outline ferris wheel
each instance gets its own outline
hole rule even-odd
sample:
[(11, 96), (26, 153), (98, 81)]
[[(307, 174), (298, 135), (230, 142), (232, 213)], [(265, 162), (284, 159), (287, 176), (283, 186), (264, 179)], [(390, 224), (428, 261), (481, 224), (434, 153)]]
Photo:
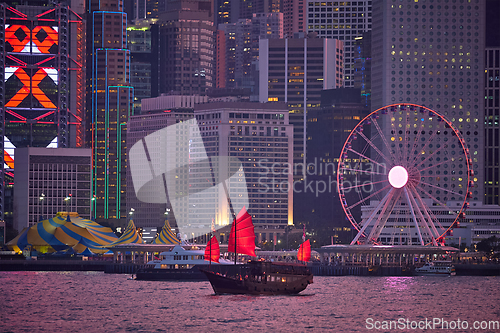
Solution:
[(423, 106), (412, 104), (394, 104), (375, 110), (359, 122), (349, 135), (342, 149), (337, 170), (337, 185), (341, 204), (349, 221), (358, 232), (350, 244), (444, 245), (445, 236), (465, 217), (465, 211), (469, 205), (468, 200), (472, 197), (473, 177), (472, 163), (467, 146), (458, 129), (449, 121), (437, 112)]

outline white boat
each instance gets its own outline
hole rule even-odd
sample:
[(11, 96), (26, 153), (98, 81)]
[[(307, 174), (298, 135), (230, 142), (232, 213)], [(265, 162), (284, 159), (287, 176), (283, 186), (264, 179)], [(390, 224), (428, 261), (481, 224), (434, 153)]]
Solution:
[(428, 262), (424, 264), (424, 266), (415, 269), (414, 273), (417, 275), (445, 275), (445, 276), (456, 275), (455, 268), (453, 264), (449, 261), (431, 261), (433, 262)]
[[(160, 253), (159, 258), (148, 262), (145, 268), (139, 269), (136, 273), (136, 280), (153, 280), (157, 281), (166, 280), (206, 280), (204, 274), (199, 271), (198, 268), (208, 266), (209, 264), (205, 258), (206, 254), (205, 250), (196, 245), (179, 244), (172, 247), (170, 251), (165, 251)], [(213, 261), (211, 265), (224, 264), (231, 264), (232, 262), (221, 258), (218, 263)]]

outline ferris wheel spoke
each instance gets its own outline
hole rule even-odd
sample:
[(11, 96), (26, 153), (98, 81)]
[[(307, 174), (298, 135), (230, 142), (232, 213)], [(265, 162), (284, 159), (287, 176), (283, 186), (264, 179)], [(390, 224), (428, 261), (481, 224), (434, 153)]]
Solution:
[(363, 225), (361, 229), (355, 237), (351, 242), (351, 246), (357, 243), (359, 239), (362, 235), (366, 236), (365, 233), (366, 228), (371, 224), (371, 222), (377, 213), (380, 209), (385, 203), (388, 199), (389, 197), (393, 198), (392, 197), (394, 193), (394, 189), (392, 187), (386, 194), (382, 200), (381, 200), (377, 206), (370, 214), (370, 215)]
[(421, 169), (419, 169), (420, 172), (425, 171), (427, 170), (438, 166), (449, 162), (448, 160), (441, 162), (437, 164), (434, 164), (428, 167)]
[(409, 195), (406, 187), (403, 188), (406, 198), (407, 198), (407, 202), (409, 206), (414, 223), (420, 240), (422, 246), (424, 245), (424, 241), (422, 237), (422, 236), (414, 210), (413, 206), (409, 197)]
[(389, 217), (393, 211), (395, 206), (399, 200), (401, 194), (401, 190), (395, 190), (385, 203), (378, 216), (376, 220), (368, 237), (369, 241), (376, 241), (379, 237), (382, 231), (386, 224)]
[(461, 196), (463, 195), (459, 193), (451, 190), (449, 190), (445, 188), (438, 186), (425, 182), (423, 182), (421, 181), (420, 183), (437, 189), (442, 190), (449, 193)]
[(387, 190), (387, 189), (392, 186), (389, 184), (387, 185), (375, 192), (366, 197), (359, 201), (348, 207), (346, 208), (350, 210), (351, 209), (371, 198), (375, 196), (381, 192)]
[(422, 192), (424, 194), (436, 202), (443, 207), (448, 207), (447, 205), (443, 203), (438, 199), (433, 196), (421, 187), (417, 185), (416, 188)]
[(392, 150), (387, 140), (378, 123), (375, 118), (372, 118), (372, 121), (376, 128), (383, 142), (392, 158), (396, 161), (396, 158), (392, 152)]
[(361, 183), (358, 185), (347, 187), (343, 187), (343, 190), (348, 190), (357, 188), (364, 187), (368, 185), (378, 184), (379, 183), (388, 182), (388, 180), (386, 179), (384, 180), (383, 180), (375, 182), (370, 182), (369, 184)]
[(363, 174), (382, 175), (386, 175), (386, 173), (381, 173), (370, 171), (359, 169), (346, 168), (342, 168), (342, 171), (354, 171), (358, 173)]
[[(432, 231), (430, 225), (432, 225), (432, 221), (427, 219), (423, 216), (422, 211), (423, 210), (426, 212), (422, 202), (417, 203), (416, 197), (419, 195), (415, 196), (414, 197), (413, 192), (411, 187), (409, 187), (408, 194), (410, 200), (412, 201), (413, 207), (417, 207), (416, 211), (421, 222), (420, 224), (422, 225), (427, 233), (431, 238), (432, 239), (434, 239), (434, 236)], [(437, 246), (437, 243), (433, 240), (433, 244)], [(426, 217), (429, 218), (428, 214)], [(418, 204), (420, 203), (421, 205)]]
[[(417, 167), (418, 167), (426, 162), (432, 157), (436, 154), (441, 151), (441, 149), (445, 147), (445, 145), (441, 145), (440, 147), (431, 154), (429, 155), (423, 160), (419, 163), (414, 166)], [(447, 148), (447, 145), (446, 146)]]
[(403, 152), (403, 161), (406, 162), (407, 162), (407, 155), (408, 151), (407, 147), (408, 143), (408, 138), (407, 136), (409, 131), (408, 128), (408, 120), (410, 116), (409, 115), (407, 110), (406, 112), (406, 107), (405, 110), (402, 112), (405, 114), (404, 133), (404, 140), (402, 152)]
[(430, 208), (424, 203), (422, 199), (418, 194), (415, 188), (411, 186), (410, 191), (413, 192), (414, 196), (418, 201), (419, 205), (424, 209), (421, 210), (423, 210), (427, 218), (428, 224), (430, 227), (432, 231), (432, 233), (435, 239), (437, 239), (440, 235), (438, 231), (437, 230), (436, 225), (434, 221), (437, 221), (437, 219), (429, 214)]
[(415, 154), (415, 156), (413, 160), (413, 163), (417, 163), (418, 156), (419, 156), (427, 149), (428, 145), (432, 143), (434, 140), (434, 139), (438, 132), (438, 130), (435, 130), (431, 135), (430, 137), (426, 142), (423, 148), (421, 149), (419, 154)]
[(363, 134), (365, 133), (359, 132), (358, 133), (359, 135), (364, 138), (367, 143), (385, 160), (387, 161), (390, 166), (392, 163), (392, 161), (388, 160), (386, 156), (380, 151), (378, 147), (376, 147), (374, 143)]
[(357, 151), (351, 148), (346, 149), (368, 160), (373, 163), (378, 165), (386, 170), (387, 166), (377, 162), (369, 157), (368, 157), (364, 154)]
[(421, 135), (422, 132), (425, 127), (423, 123), (424, 121), (422, 117), (421, 120), (421, 125), (419, 126), (419, 130), (417, 131), (417, 135), (413, 143), (412, 147), (411, 152), (409, 152), (412, 157), (409, 157), (409, 160), (411, 160), (412, 164), (415, 159), (415, 155), (419, 155), (414, 152), (418, 149), (418, 145), (420, 141)]

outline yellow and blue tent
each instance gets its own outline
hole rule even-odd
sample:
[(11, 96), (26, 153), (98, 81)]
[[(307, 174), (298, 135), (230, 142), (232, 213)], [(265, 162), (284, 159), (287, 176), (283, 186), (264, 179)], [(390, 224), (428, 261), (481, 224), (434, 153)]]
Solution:
[(142, 238), (139, 234), (135, 226), (134, 221), (130, 220), (127, 227), (120, 238), (113, 242), (106, 245), (105, 247), (108, 248), (116, 245), (125, 244), (129, 244), (133, 243), (140, 244), (144, 243)]
[(81, 253), (88, 249), (94, 253), (101, 253), (106, 252), (101, 247), (117, 240), (118, 239), (114, 233), (110, 228), (102, 226), (92, 221), (81, 218), (77, 213), (72, 213), (60, 212), (55, 217), (44, 220), (29, 228), (25, 228), (18, 236), (6, 244), (11, 249), (19, 253), (28, 246), (41, 253), (54, 252), (65, 250), (72, 248), (77, 253)]
[(165, 244), (169, 245), (174, 244), (180, 244), (180, 240), (176, 237), (173, 231), (172, 231), (169, 223), (168, 220), (165, 220), (165, 223), (161, 231), (151, 244)]

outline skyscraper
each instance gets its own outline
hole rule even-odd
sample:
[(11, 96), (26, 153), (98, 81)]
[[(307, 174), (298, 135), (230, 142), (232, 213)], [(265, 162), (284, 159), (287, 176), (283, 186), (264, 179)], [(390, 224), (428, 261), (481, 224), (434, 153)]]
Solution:
[[(484, 69), (485, 22), (485, 2), (477, 0), (457, 0), (450, 3), (417, 3), (413, 1), (398, 2), (386, 0), (375, 2), (373, 8), (372, 53), (372, 82), (379, 82), (372, 86), (372, 109), (395, 103), (416, 103), (437, 111), (452, 122), (464, 136), (472, 159), (472, 167), (475, 173), (472, 191), (473, 200), (484, 200), (484, 121), (484, 82), (482, 78)], [(459, 147), (450, 147), (458, 150), (452, 154), (458, 154)]]
[(123, 11), (122, 2), (117, 0), (109, 0), (103, 1), (93, 0), (88, 3), (87, 14), (88, 18), (87, 41), (87, 126), (87, 144), (92, 147), (93, 159), (93, 183), (92, 190), (95, 197), (93, 211), (97, 222), (106, 223), (112, 226), (119, 226), (126, 218), (126, 199), (125, 195), (127, 150), (126, 145), (126, 131), (128, 118), (133, 114), (133, 89), (130, 85), (130, 52), (127, 48), (127, 16)]
[(486, 3), (486, 28), (487, 34), (486, 38), (485, 65), (485, 203), (500, 205), (500, 160), (500, 94), (500, 33), (498, 29), (498, 18), (500, 14), (500, 2), (489, 0)]
[(253, 90), (257, 87), (258, 76), (256, 71), (252, 67), (258, 61), (259, 39), (272, 38), (277, 39), (283, 37), (283, 13), (269, 13), (267, 14), (253, 14), (252, 19), (240, 19), (237, 23), (219, 25), (219, 30), (224, 34), (220, 36), (224, 38), (220, 45), (222, 47), (217, 50), (219, 63), (217, 70), (224, 73), (217, 73), (218, 77), (225, 77), (225, 82), (219, 86), (229, 88), (249, 88), (253, 93), (257, 94), (258, 92)]
[(307, 8), (307, 32), (316, 32), (319, 37), (333, 38), (338, 39), (344, 42), (344, 87), (354, 87), (354, 60), (358, 55), (355, 49), (355, 38), (360, 37), (366, 32), (371, 30), (372, 26), (372, 0), (355, 1), (333, 2), (319, 2), (311, 0), (307, 0), (307, 3), (303, 5)]
[(37, 1), (25, 1), (23, 5), (12, 7), (6, 4), (0, 4), (0, 137), (0, 146), (2, 153), (0, 164), (0, 220), (4, 220), (5, 204), (4, 199), (6, 176), (7, 182), (12, 183), (14, 160), (9, 147), (45, 147), (51, 144), (60, 147), (82, 147), (84, 142), (83, 120), (84, 116), (83, 64), (84, 42), (83, 20), (81, 16), (83, 10), (75, 1), (75, 9), (63, 4), (48, 6)]
[(306, 122), (306, 111), (320, 106), (321, 90), (343, 87), (343, 43), (339, 40), (319, 38), (305, 38), (303, 34), (297, 34), (297, 38), (275, 39), (261, 39), (259, 49), (259, 96), (260, 102), (271, 102), (276, 101), (288, 103), (290, 114), (290, 123), (294, 125), (294, 164), (298, 166), (295, 170), (297, 171), (297, 180), (303, 173), (302, 165), (305, 165), (306, 153), (305, 149), (307, 138), (304, 130)]
[(214, 43), (213, 0), (172, 0), (167, 3), (168, 10), (160, 15), (159, 22), (152, 27), (152, 53), (154, 57), (152, 61), (152, 96), (156, 97), (162, 94), (175, 92), (182, 95), (199, 95), (205, 94), (207, 89), (212, 88), (214, 79)]

